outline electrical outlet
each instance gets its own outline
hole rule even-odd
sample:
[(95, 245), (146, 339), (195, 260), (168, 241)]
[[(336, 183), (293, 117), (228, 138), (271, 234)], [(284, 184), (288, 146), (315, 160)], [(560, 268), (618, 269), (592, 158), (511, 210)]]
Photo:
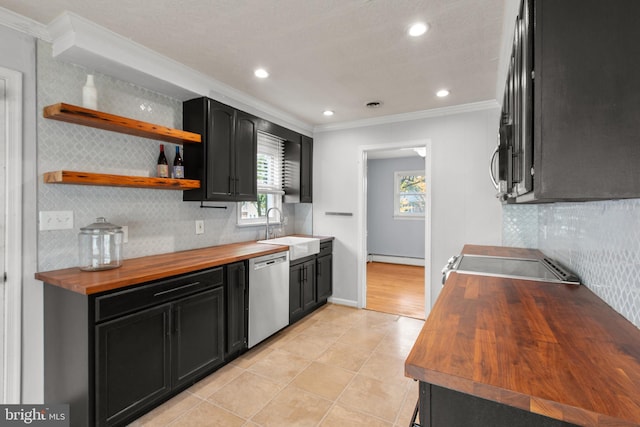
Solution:
[(123, 243), (127, 243), (128, 241), (128, 226), (122, 226), (123, 236)]
[(54, 230), (73, 229), (73, 211), (39, 211), (39, 227), (40, 231)]
[(205, 230), (204, 229), (204, 221), (202, 220), (196, 220), (195, 223), (195, 233), (196, 235), (200, 234), (204, 234)]

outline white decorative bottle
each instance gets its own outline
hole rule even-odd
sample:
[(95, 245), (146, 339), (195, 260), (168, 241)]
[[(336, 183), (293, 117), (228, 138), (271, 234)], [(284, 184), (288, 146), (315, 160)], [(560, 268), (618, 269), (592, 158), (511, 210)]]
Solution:
[(82, 99), (83, 107), (95, 110), (97, 110), (97, 92), (96, 88), (94, 84), (94, 76), (90, 74), (87, 75), (87, 79), (86, 83), (83, 88), (83, 97)]

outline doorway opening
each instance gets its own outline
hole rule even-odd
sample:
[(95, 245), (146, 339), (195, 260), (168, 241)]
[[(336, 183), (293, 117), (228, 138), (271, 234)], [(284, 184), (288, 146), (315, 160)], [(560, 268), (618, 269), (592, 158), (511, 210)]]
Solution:
[[(429, 269), (431, 248), (430, 235), (431, 181), (431, 140), (420, 140), (360, 147), (361, 157), (359, 211), (358, 290), (358, 307), (422, 319), (426, 318), (431, 306), (431, 289)], [(402, 170), (423, 171), (426, 186), (423, 197), (423, 207), (424, 215), (411, 218), (403, 218), (394, 211), (393, 190), (397, 183), (392, 172), (393, 168)]]

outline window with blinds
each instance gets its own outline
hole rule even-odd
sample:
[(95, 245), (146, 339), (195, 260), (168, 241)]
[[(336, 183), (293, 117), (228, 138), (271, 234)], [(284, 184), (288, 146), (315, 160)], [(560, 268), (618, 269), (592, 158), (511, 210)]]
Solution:
[[(238, 212), (237, 221), (238, 225), (258, 225), (266, 223), (266, 215), (268, 208), (275, 207), (282, 209), (283, 181), (284, 141), (278, 137), (262, 132), (258, 132), (257, 151), (257, 178), (258, 200), (254, 202), (239, 202), (237, 212)], [(278, 223), (282, 220), (276, 212), (272, 211), (270, 214), (270, 223)]]
[(262, 132), (258, 132), (257, 163), (257, 185), (259, 193), (274, 193), (284, 194), (282, 187), (282, 176), (284, 152), (283, 140), (274, 136)]

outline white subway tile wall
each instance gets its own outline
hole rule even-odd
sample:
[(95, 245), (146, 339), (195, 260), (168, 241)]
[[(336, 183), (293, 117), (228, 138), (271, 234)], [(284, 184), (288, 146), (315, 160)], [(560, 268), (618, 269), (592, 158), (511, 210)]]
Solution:
[(635, 325), (640, 328), (640, 199), (618, 200), (575, 203), (560, 203), (533, 205), (506, 205), (503, 209), (503, 245), (538, 248), (547, 255), (559, 261), (578, 274), (584, 284), (612, 307)]
[[(182, 191), (91, 186), (43, 184), (42, 179), (43, 172), (62, 170), (155, 176), (155, 167), (161, 142), (42, 118), (42, 114), (38, 113), (38, 211), (73, 210), (74, 229), (68, 230), (43, 231), (38, 234), (38, 269), (42, 271), (76, 266), (78, 262), (78, 246), (77, 237), (80, 228), (93, 223), (97, 217), (104, 216), (109, 222), (129, 227), (129, 242), (124, 244), (124, 258), (130, 258), (262, 238), (264, 231), (262, 227), (236, 227), (236, 203), (207, 203), (216, 206), (226, 206), (228, 209), (202, 209), (198, 202), (182, 202)], [(169, 127), (182, 129), (182, 102), (132, 84), (68, 63), (53, 59), (50, 43), (39, 41), (37, 46), (38, 100), (38, 111), (41, 112), (44, 106), (61, 102), (77, 105), (82, 105), (82, 87), (85, 83), (87, 74), (94, 74), (98, 100), (98, 110)], [(284, 213), (289, 219), (284, 233), (311, 233), (310, 221), (305, 221), (311, 210), (311, 205), (284, 205)], [(205, 220), (205, 234), (195, 235), (195, 220)], [(174, 144), (165, 144), (170, 163), (175, 152)], [(305, 227), (296, 230), (297, 224)], [(299, 213), (301, 220), (295, 220)]]

